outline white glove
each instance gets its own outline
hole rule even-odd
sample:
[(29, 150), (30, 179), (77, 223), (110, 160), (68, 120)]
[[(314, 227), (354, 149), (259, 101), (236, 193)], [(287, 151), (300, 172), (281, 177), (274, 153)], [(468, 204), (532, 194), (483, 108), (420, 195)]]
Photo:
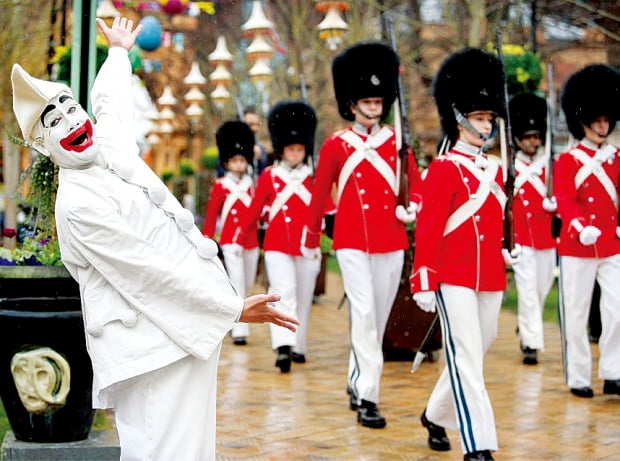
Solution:
[(593, 245), (601, 234), (601, 231), (597, 227), (588, 225), (581, 230), (579, 234), (579, 240), (584, 246), (588, 246)]
[(406, 224), (415, 221), (417, 216), (418, 205), (413, 202), (409, 202), (409, 206), (405, 209), (404, 205), (398, 205), (395, 210), (395, 215), (398, 220)]
[(550, 212), (556, 212), (557, 210), (557, 203), (556, 199), (553, 195), (551, 198), (545, 197), (542, 202), (542, 207), (545, 211)]
[(413, 298), (421, 310), (430, 313), (434, 313), (436, 309), (436, 295), (434, 291), (421, 291), (413, 294)]
[(322, 257), (320, 247), (310, 248), (306, 247), (302, 245), (301, 250), (302, 256), (308, 259), (316, 259), (320, 260)]
[(518, 264), (522, 250), (521, 244), (515, 244), (515, 246), (510, 252), (507, 248), (502, 249), (502, 255), (504, 259), (505, 264), (512, 266)]
[(617, 238), (620, 238), (620, 226), (617, 226), (616, 229), (616, 234)]
[(243, 248), (240, 244), (234, 243), (230, 244), (225, 245), (226, 249), (225, 249), (227, 254), (228, 253), (234, 257), (241, 257), (243, 253)]

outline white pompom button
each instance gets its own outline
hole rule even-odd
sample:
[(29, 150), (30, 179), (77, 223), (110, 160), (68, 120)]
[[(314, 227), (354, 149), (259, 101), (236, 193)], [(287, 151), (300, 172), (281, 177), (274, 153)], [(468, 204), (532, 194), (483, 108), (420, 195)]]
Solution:
[(150, 198), (156, 205), (161, 206), (164, 202), (166, 198), (167, 194), (167, 189), (165, 185), (161, 183), (155, 183), (148, 186), (147, 193)]
[(196, 244), (197, 252), (199, 256), (206, 259), (210, 259), (216, 256), (218, 252), (218, 248), (216, 242), (209, 238), (205, 237), (197, 239)]
[(194, 216), (188, 209), (182, 209), (175, 212), (175, 220), (180, 229), (184, 232), (189, 232), (194, 226)]
[(121, 323), (126, 327), (132, 327), (136, 325), (137, 321), (137, 314), (132, 310), (128, 310), (124, 312), (123, 312), (120, 317)]
[(99, 322), (88, 322), (87, 327), (86, 325), (86, 330), (91, 336), (98, 337), (102, 335), (103, 333), (103, 324)]

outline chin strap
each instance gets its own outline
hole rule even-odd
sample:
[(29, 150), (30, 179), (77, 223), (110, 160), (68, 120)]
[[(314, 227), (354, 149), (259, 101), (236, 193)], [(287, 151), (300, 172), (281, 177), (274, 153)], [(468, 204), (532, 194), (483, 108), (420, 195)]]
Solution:
[(457, 123), (465, 129), (476, 136), (485, 141), (487, 141), (495, 137), (497, 132), (497, 124), (495, 123), (493, 124), (493, 128), (488, 137), (484, 135), (474, 128), (471, 123), (453, 104), (452, 107)]

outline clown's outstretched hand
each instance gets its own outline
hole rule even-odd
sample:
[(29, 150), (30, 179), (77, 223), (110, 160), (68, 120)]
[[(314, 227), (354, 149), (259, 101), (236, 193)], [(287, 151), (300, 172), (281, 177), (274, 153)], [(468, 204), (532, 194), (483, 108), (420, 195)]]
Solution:
[(136, 38), (142, 30), (143, 26), (139, 23), (134, 30), (133, 27), (134, 22), (124, 17), (116, 17), (113, 22), (112, 26), (108, 27), (104, 21), (100, 18), (96, 19), (99, 28), (107, 40), (109, 47), (121, 47), (128, 50), (132, 47), (135, 42)]

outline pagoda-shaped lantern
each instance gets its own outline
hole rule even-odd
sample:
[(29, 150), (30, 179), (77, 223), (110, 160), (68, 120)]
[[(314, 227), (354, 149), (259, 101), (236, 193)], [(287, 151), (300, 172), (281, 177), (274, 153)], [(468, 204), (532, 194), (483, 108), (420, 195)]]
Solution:
[(249, 71), (250, 82), (254, 83), (263, 96), (263, 104), (264, 108), (268, 108), (268, 96), (267, 85), (271, 80), (272, 74), (272, 70), (270, 66), (270, 61), (273, 54), (273, 48), (266, 37), (270, 36), (274, 28), (273, 22), (268, 19), (263, 11), (262, 2), (258, 0), (254, 0), (252, 4), (252, 9), (249, 19), (240, 27), (245, 35), (253, 40), (246, 49), (246, 54), (249, 61), (253, 63)]
[(342, 43), (342, 39), (348, 28), (347, 24), (342, 18), (340, 14), (349, 8), (349, 1), (332, 1), (316, 0), (315, 8), (319, 11), (325, 13), (325, 18), (318, 24), (317, 28), (319, 32), (319, 38), (325, 41), (329, 49), (334, 50)]
[(211, 64), (216, 66), (214, 71), (209, 76), (209, 80), (216, 88), (211, 92), (210, 97), (217, 110), (222, 110), (225, 104), (230, 98), (230, 93), (227, 88), (232, 84), (232, 76), (228, 69), (232, 64), (233, 60), (233, 56), (227, 48), (226, 40), (224, 36), (220, 35), (217, 40), (215, 50), (208, 55), (208, 60)]

